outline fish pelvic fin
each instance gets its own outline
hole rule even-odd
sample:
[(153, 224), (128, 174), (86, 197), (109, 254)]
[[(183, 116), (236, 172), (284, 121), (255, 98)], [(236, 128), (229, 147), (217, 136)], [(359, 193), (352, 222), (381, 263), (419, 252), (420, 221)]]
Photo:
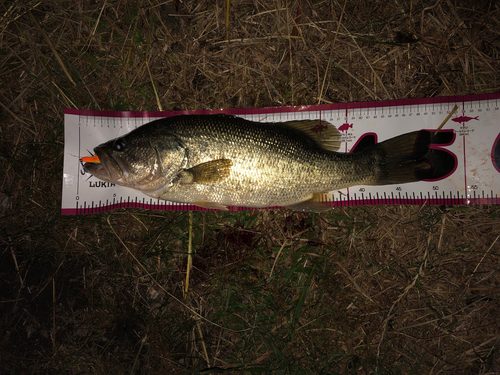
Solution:
[(181, 171), (179, 175), (179, 183), (184, 184), (190, 184), (194, 183), (201, 184), (208, 184), (220, 182), (228, 177), (231, 171), (232, 163), (231, 159), (219, 159), (199, 164), (189, 169)]
[(203, 208), (210, 209), (220, 210), (224, 211), (228, 211), (228, 207), (222, 204), (214, 202), (192, 202), (192, 204)]
[(379, 161), (379, 170), (375, 183), (376, 185), (397, 184), (438, 179), (445, 177), (451, 173), (455, 168), (456, 160), (445, 152), (440, 150), (431, 148), (432, 144), (448, 144), (453, 136), (453, 133), (447, 132), (439, 133), (435, 135), (429, 131), (422, 130), (401, 135), (372, 146), (366, 149), (365, 152), (371, 153), (374, 158)]

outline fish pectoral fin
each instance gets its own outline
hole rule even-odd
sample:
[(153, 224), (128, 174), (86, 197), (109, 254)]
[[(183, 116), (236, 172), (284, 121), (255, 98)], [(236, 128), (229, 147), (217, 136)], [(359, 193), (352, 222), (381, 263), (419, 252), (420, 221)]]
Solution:
[(228, 177), (231, 171), (232, 163), (231, 159), (219, 159), (199, 164), (189, 169), (182, 171), (179, 175), (179, 183), (184, 184), (190, 184), (194, 183), (201, 184), (207, 184), (216, 183), (222, 181)]
[(318, 193), (313, 195), (310, 199), (297, 203), (290, 205), (284, 206), (287, 208), (296, 211), (321, 213), (329, 210), (332, 208), (323, 201), (323, 193)]
[(203, 208), (210, 209), (216, 209), (225, 211), (229, 211), (228, 210), (227, 206), (224, 205), (219, 203), (213, 202), (192, 202), (192, 204)]

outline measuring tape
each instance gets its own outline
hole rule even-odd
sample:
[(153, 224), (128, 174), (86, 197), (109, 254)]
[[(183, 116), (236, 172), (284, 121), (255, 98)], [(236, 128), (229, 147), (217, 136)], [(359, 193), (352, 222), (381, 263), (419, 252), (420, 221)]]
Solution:
[[(354, 186), (325, 194), (325, 201), (332, 206), (351, 206), (385, 204), (447, 205), (500, 204), (500, 93), (478, 95), (319, 105), (254, 109), (203, 110), (199, 111), (124, 112), (65, 109), (65, 145), (63, 179), (62, 214), (69, 215), (95, 213), (123, 207), (135, 207), (158, 210), (204, 210), (188, 204), (175, 203), (152, 198), (132, 189), (101, 181), (83, 171), (80, 158), (89, 154), (95, 146), (117, 137), (153, 120), (176, 115), (195, 114), (228, 114), (259, 122), (282, 122), (294, 120), (317, 119), (328, 121), (337, 127), (342, 135), (341, 152), (350, 152), (364, 139), (370, 137), (372, 142), (380, 142), (404, 133), (422, 129), (435, 131), (457, 104), (458, 109), (439, 132), (451, 132), (446, 143), (430, 146), (454, 157), (455, 165), (449, 175), (437, 180), (396, 185), (374, 186)], [(231, 207), (230, 210), (239, 210), (244, 208)]]

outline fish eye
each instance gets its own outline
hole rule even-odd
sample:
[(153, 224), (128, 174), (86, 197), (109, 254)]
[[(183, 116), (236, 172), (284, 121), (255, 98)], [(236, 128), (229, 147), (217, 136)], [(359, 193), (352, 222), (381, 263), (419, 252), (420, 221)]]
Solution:
[(120, 138), (113, 142), (113, 148), (117, 151), (123, 151), (125, 148), (125, 142), (123, 138)]

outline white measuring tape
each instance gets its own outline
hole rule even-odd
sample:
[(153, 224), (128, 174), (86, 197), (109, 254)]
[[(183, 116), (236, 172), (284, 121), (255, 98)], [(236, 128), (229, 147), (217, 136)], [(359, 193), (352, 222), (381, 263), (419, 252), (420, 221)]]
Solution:
[(135, 207), (159, 210), (203, 210), (198, 207), (154, 199), (132, 189), (104, 182), (84, 173), (79, 158), (89, 155), (95, 146), (124, 134), (146, 123), (160, 118), (183, 114), (211, 114), (224, 113), (259, 122), (278, 122), (307, 119), (323, 119), (335, 125), (342, 133), (341, 152), (351, 152), (361, 141), (379, 142), (411, 131), (424, 129), (434, 131), (457, 104), (458, 110), (439, 132), (445, 134), (443, 143), (431, 146), (455, 160), (455, 165), (447, 176), (438, 180), (386, 186), (356, 186), (328, 193), (325, 198), (332, 206), (349, 206), (383, 204), (462, 204), (500, 204), (500, 93), (478, 95), (385, 101), (254, 109), (212, 110), (172, 112), (120, 112), (65, 109), (65, 145), (63, 181), (62, 214), (72, 215), (93, 213), (124, 207)]

